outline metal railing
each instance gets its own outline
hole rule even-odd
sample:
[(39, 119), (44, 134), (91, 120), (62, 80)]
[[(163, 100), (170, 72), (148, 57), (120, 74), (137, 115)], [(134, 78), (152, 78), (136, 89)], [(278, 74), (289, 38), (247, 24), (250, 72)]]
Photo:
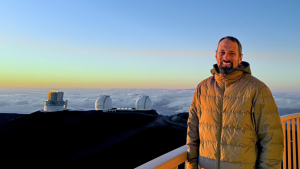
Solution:
[(180, 164), (187, 160), (187, 147), (188, 146), (184, 145), (167, 153), (152, 160), (134, 169), (172, 169), (177, 169)]
[(281, 119), (284, 137), (284, 143), (283, 162), (283, 169), (295, 169), (300, 167), (299, 165), (300, 159), (299, 152), (300, 154), (300, 148), (299, 146), (300, 140), (298, 139), (300, 135), (300, 126), (299, 119), (300, 115), (298, 112), (297, 114), (293, 114), (284, 116), (281, 116)]
[[(300, 140), (298, 139), (300, 136), (300, 113), (295, 113), (297, 114), (290, 114), (285, 116), (281, 116), (281, 119), (284, 137), (284, 142), (283, 163), (282, 168), (285, 169), (295, 169), (300, 168)], [(187, 160), (187, 147), (188, 146), (184, 145), (180, 147), (167, 153), (152, 160), (134, 169), (177, 169), (179, 164), (180, 165)]]

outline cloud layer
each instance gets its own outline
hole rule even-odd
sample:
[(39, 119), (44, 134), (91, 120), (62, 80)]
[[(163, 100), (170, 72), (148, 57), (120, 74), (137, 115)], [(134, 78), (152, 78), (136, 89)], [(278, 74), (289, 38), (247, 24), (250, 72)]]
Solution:
[[(120, 108), (133, 108), (137, 99), (142, 95), (148, 95), (153, 103), (153, 107), (159, 114), (168, 115), (184, 112), (188, 112), (192, 99), (194, 93), (194, 89), (175, 90), (173, 89), (61, 89), (64, 93), (64, 99), (68, 101), (68, 109), (79, 110), (95, 110), (95, 102), (100, 95), (110, 95), (113, 102), (113, 107)], [(31, 113), (35, 111), (43, 109), (45, 100), (46, 100), (49, 89), (18, 89), (0, 88), (0, 112), (5, 113)], [(286, 93), (274, 93), (273, 95), (279, 108), (279, 113), (282, 115), (293, 113), (300, 112), (300, 94)]]

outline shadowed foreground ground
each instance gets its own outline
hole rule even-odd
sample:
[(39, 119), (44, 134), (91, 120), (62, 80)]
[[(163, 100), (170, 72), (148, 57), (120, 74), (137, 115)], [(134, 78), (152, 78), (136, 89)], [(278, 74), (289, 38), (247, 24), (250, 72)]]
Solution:
[(168, 116), (158, 115), (154, 110), (146, 112), (120, 112), (110, 113), (98, 111), (65, 111), (48, 113), (42, 112), (37, 112), (24, 116), (16, 116), (14, 121), (10, 121), (8, 117), (0, 125), (0, 146), (1, 166), (9, 166), (9, 168), (53, 168), (62, 167), (69, 168), (73, 167), (88, 168), (133, 168), (185, 144), (186, 140), (186, 124), (188, 113), (182, 113), (172, 116)]

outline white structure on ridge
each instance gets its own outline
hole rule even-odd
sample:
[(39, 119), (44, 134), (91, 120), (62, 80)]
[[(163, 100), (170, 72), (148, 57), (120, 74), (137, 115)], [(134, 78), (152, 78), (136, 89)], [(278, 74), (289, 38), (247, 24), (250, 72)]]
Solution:
[(152, 106), (152, 102), (150, 98), (148, 97), (150, 96), (142, 96), (136, 100), (135, 107), (137, 110), (151, 110)]
[(50, 92), (48, 92), (47, 99), (44, 104), (44, 111), (52, 112), (55, 111), (61, 111), (67, 109), (67, 100), (63, 100), (63, 96), (64, 92), (60, 91), (50, 90)]
[(109, 95), (102, 95), (96, 100), (95, 105), (95, 110), (103, 110), (105, 111), (109, 109), (112, 109), (112, 100)]
[(136, 100), (135, 104), (135, 108), (112, 108), (112, 100), (109, 95), (100, 95), (100, 96), (95, 102), (95, 110), (101, 110), (104, 112), (114, 112), (117, 110), (127, 110), (131, 111), (146, 110), (151, 110), (152, 106), (152, 102), (149, 96), (141, 96)]

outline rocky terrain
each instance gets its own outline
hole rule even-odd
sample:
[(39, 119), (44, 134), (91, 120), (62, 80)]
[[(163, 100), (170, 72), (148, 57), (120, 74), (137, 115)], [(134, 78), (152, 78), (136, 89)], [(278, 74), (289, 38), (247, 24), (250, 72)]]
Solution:
[(186, 125), (188, 113), (181, 113), (170, 116), (158, 115), (155, 110), (147, 111), (119, 111), (115, 112), (89, 111), (66, 111), (56, 112), (35, 112), (28, 115), (10, 114), (0, 114), (0, 133), (1, 137), (0, 142), (0, 150), (1, 162), (3, 166), (10, 166), (10, 168), (55, 168), (59, 167), (70, 168), (76, 167), (83, 168), (101, 168), (105, 167), (114, 168), (133, 168), (181, 146), (185, 144), (186, 140)]

